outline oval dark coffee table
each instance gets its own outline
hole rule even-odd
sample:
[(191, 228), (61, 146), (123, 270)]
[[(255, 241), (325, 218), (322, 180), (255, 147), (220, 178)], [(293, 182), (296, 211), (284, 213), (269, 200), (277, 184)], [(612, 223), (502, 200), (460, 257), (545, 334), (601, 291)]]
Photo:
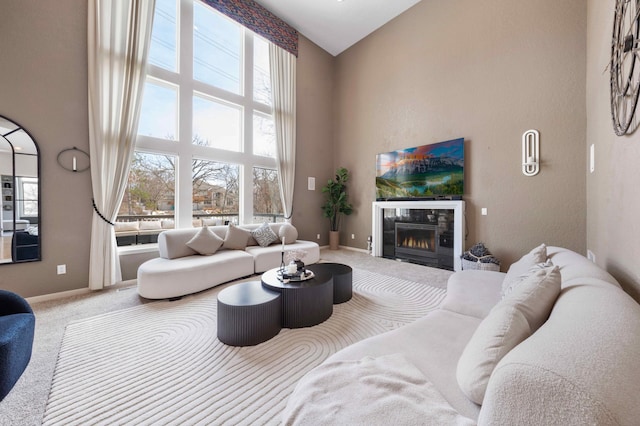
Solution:
[(281, 298), (280, 294), (263, 287), (261, 281), (252, 281), (233, 285), (224, 289), (218, 294), (217, 303), (217, 337), (223, 343), (233, 346), (249, 346), (256, 345), (270, 339), (279, 333), (281, 329)]
[(284, 283), (278, 279), (277, 273), (279, 268), (275, 268), (264, 273), (261, 278), (263, 287), (280, 293), (282, 298), (282, 328), (297, 328), (314, 326), (328, 319), (333, 314), (333, 279), (331, 273), (324, 271), (314, 272), (315, 277), (305, 281)]
[(334, 287), (333, 304), (339, 304), (349, 301), (352, 297), (352, 269), (350, 266), (338, 263), (319, 263), (310, 265), (305, 268), (319, 274), (322, 270), (331, 273), (333, 277), (333, 289)]

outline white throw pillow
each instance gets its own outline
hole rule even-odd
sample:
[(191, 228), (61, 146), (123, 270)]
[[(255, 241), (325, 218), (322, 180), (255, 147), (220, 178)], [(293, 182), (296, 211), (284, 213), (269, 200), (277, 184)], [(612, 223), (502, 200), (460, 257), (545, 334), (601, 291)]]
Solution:
[(195, 236), (186, 243), (186, 245), (201, 255), (213, 255), (223, 244), (223, 240), (213, 232), (205, 225), (197, 232)]
[(480, 324), (467, 344), (457, 364), (456, 377), (460, 388), (469, 399), (477, 404), (482, 404), (490, 376), (498, 362), (513, 348), (530, 336), (531, 332), (527, 319), (516, 307), (507, 305), (497, 305)]
[(545, 244), (542, 244), (532, 250), (510, 266), (503, 281), (502, 290), (502, 294), (504, 295), (507, 288), (512, 287), (519, 281), (521, 276), (527, 273), (530, 268), (537, 264), (545, 262), (547, 259), (547, 249)]
[(561, 274), (558, 266), (549, 265), (551, 266), (533, 266), (529, 271), (529, 273), (495, 306), (506, 305), (515, 307), (521, 311), (527, 319), (532, 333), (536, 331), (547, 320), (555, 302), (561, 290)]
[(266, 247), (275, 242), (279, 239), (278, 237), (267, 222), (265, 222), (257, 228), (255, 230), (251, 231), (251, 235), (261, 247)]
[(526, 280), (535, 270), (540, 269), (544, 269), (549, 267), (553, 267), (553, 263), (549, 258), (545, 262), (537, 264), (533, 266), (524, 274), (511, 281), (507, 286), (502, 288), (502, 298), (504, 299), (507, 295), (511, 293), (515, 287), (519, 285), (522, 281)]

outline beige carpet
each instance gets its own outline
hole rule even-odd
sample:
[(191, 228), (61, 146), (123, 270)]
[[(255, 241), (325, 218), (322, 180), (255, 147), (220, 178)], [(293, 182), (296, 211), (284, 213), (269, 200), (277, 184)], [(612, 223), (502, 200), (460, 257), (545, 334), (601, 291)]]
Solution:
[(69, 324), (65, 332), (43, 421), (44, 425), (143, 424), (278, 424), (280, 414), (296, 382), (309, 370), (340, 349), (365, 338), (399, 327), (425, 315), (439, 305), (445, 294), (444, 289), (354, 268), (354, 297), (349, 302), (335, 306), (332, 317), (318, 326), (301, 329), (284, 329), (273, 339), (257, 346), (240, 348), (225, 346), (216, 339), (216, 296), (223, 286), (174, 302), (162, 301), (108, 313)]

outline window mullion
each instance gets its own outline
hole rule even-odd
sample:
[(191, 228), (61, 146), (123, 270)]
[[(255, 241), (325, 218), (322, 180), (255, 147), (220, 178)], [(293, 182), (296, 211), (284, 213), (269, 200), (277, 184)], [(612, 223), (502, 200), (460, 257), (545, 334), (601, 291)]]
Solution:
[(253, 156), (253, 64), (253, 38), (251, 33), (245, 29), (243, 32), (244, 36), (244, 67), (243, 71), (244, 79), (243, 127), (243, 151), (245, 160), (242, 174), (243, 178), (240, 183), (242, 190), (241, 189), (240, 217), (241, 223), (253, 223), (253, 166), (252, 162)]
[(179, 134), (178, 147), (179, 159), (176, 173), (177, 177), (176, 188), (176, 211), (177, 227), (191, 227), (192, 221), (192, 156), (193, 151), (192, 144), (193, 84), (193, 0), (181, 0), (180, 8), (178, 53), (179, 61)]

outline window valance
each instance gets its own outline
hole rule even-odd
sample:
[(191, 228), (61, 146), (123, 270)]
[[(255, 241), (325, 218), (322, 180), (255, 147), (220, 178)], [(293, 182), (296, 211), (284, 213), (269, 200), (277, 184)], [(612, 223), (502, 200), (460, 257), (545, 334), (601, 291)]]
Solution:
[(222, 13), (231, 18), (273, 43), (297, 57), (298, 53), (298, 32), (293, 28), (262, 6), (252, 0), (204, 0), (205, 3)]

